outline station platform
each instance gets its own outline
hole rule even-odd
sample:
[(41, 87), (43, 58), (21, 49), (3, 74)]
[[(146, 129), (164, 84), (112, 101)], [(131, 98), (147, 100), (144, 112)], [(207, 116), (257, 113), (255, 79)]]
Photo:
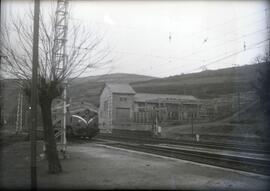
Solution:
[(85, 143), (83, 144), (73, 144), (68, 146), (68, 151), (70, 155), (70, 159), (65, 160), (61, 160), (64, 172), (58, 175), (49, 175), (46, 171), (47, 165), (46, 161), (39, 161), (38, 180), (38, 188), (47, 189), (105, 189), (157, 189), (198, 190), (268, 190), (270, 177), (256, 174), (248, 173), (241, 171), (227, 169), (176, 159), (122, 149), (116, 148), (95, 143)]

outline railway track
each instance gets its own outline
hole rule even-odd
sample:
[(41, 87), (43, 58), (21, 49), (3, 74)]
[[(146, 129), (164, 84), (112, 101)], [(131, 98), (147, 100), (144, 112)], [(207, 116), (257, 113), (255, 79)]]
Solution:
[(173, 158), (182, 159), (195, 162), (212, 165), (226, 168), (238, 170), (255, 173), (270, 176), (270, 161), (265, 159), (260, 159), (256, 158), (239, 156), (223, 154), (203, 152), (204, 151), (189, 150), (178, 148), (161, 147), (157, 145), (149, 145), (143, 144), (127, 143), (113, 142), (107, 143), (105, 142), (101, 144), (109, 145), (114, 147), (121, 148), (138, 151), (143, 152), (165, 156)]
[[(238, 151), (245, 152), (262, 155), (269, 154), (269, 152), (264, 150), (260, 150), (256, 147), (252, 147), (240, 148), (233, 145), (223, 145), (216, 143), (202, 143), (171, 140), (164, 139), (150, 138), (140, 138), (110, 135), (104, 135), (100, 134), (92, 139), (84, 139), (76, 140), (81, 143), (90, 142), (97, 142), (100, 144), (131, 150), (154, 154), (174, 158), (181, 159), (189, 161), (232, 169), (255, 173), (270, 176), (270, 162), (269, 158), (257, 158), (253, 156), (249, 156), (237, 155)], [(218, 150), (223, 151), (221, 150), (236, 151), (235, 154), (227, 154), (230, 152), (206, 152), (209, 148)], [(190, 146), (204, 149), (192, 149), (184, 146)]]
[(226, 144), (222, 143), (212, 142), (200, 142), (190, 141), (174, 140), (162, 138), (155, 138), (149, 137), (145, 138), (133, 137), (121, 136), (108, 134), (100, 134), (94, 139), (100, 139), (111, 140), (127, 142), (136, 143), (157, 144), (163, 143), (164, 144), (180, 145), (185, 146), (189, 146), (201, 148), (207, 148), (214, 149), (231, 151), (235, 151), (251, 153), (266, 154), (270, 154), (270, 152), (267, 145), (262, 144), (258, 146), (253, 145), (241, 144), (226, 143)]

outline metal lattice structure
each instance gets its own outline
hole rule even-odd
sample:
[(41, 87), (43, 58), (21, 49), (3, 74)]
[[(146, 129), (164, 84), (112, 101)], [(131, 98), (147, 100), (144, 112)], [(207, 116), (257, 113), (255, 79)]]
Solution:
[[(68, 0), (58, 0), (57, 3), (56, 13), (55, 28), (54, 44), (53, 51), (52, 60), (55, 71), (53, 73), (55, 74), (54, 78), (56, 78), (61, 77), (61, 73), (65, 73), (67, 60), (66, 45), (67, 41), (68, 23)], [(64, 85), (65, 87), (63, 95), (63, 109), (64, 107), (63, 116), (61, 134), (60, 151), (66, 151), (66, 98), (66, 82)]]
[(59, 76), (61, 71), (65, 70), (66, 66), (67, 59), (66, 48), (67, 37), (68, 25), (68, 0), (58, 0), (57, 2), (55, 26), (54, 46), (53, 49), (52, 61), (56, 71), (55, 72), (56, 76)]

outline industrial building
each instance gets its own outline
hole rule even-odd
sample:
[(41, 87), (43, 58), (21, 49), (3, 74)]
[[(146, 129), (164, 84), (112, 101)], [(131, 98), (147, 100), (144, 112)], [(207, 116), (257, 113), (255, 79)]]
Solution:
[(125, 130), (150, 131), (153, 123), (157, 122), (164, 125), (172, 123), (176, 123), (181, 124), (188, 123), (192, 120), (204, 120), (201, 118), (202, 108), (202, 101), (190, 95), (155, 94), (145, 93), (136, 93), (132, 87), (128, 84), (110, 83), (106, 83), (103, 89), (100, 97), (99, 118), (99, 127), (101, 132), (106, 132), (110, 133), (114, 131)]

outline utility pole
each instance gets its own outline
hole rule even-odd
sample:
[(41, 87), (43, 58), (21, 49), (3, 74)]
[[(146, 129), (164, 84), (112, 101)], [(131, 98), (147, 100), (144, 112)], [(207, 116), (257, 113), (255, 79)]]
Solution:
[(62, 150), (64, 153), (63, 152), (65, 158), (66, 156), (66, 142), (67, 144), (66, 137), (66, 120), (67, 106), (66, 102), (67, 96), (67, 87), (66, 83), (64, 84), (65, 88), (64, 86), (63, 99), (64, 99), (63, 106), (63, 115), (64, 113), (63, 118), (62, 131), (61, 140)]
[[(240, 97), (240, 89), (239, 91), (240, 86), (239, 89), (237, 86), (237, 96), (238, 102), (237, 100), (238, 106), (238, 120), (240, 123), (240, 107), (241, 109), (240, 100), (241, 102)], [(238, 65), (236, 67), (237, 71), (236, 72), (237, 76), (240, 76)]]
[[(240, 107), (241, 109), (240, 102), (240, 92), (238, 87), (236, 86), (235, 89), (236, 87), (237, 95), (237, 102), (234, 97), (234, 96), (232, 97), (233, 101), (232, 103), (234, 104), (238, 104), (237, 105), (238, 121), (240, 122)], [(238, 75), (240, 75), (237, 68), (239, 66), (236, 64), (234, 64), (233, 68), (235, 80), (236, 85), (237, 83), (236, 83)]]
[(20, 127), (19, 132), (22, 132), (23, 123), (22, 125), (23, 121), (23, 93), (21, 93), (21, 101), (20, 106), (21, 104), (20, 111), (20, 116), (21, 114), (20, 121)]
[(16, 134), (17, 134), (21, 133), (22, 129), (22, 122), (23, 114), (22, 116), (23, 102), (23, 96), (22, 92), (19, 92), (18, 96), (17, 107), (16, 125)]
[[(3, 118), (2, 113), (3, 106), (2, 105), (2, 97), (0, 92), (0, 127), (1, 128), (3, 124), (1, 124), (5, 122), (4, 121), (2, 118)], [(3, 29), (1, 27), (1, 23), (2, 19), (1, 21), (2, 17), (1, 18), (2, 10), (2, 1), (0, 0), (0, 35), (2, 35), (2, 31)], [(2, 46), (1, 48), (2, 44), (1, 39), (0, 37), (0, 72), (1, 70), (1, 66), (3, 54), (2, 56)], [(0, 91), (1, 93), (3, 91), (2, 88), (3, 90), (2, 84), (2, 80), (0, 80)], [(1, 76), (0, 76), (1, 79), (3, 77)]]
[(193, 130), (193, 112), (191, 115), (191, 120), (192, 132), (192, 140), (193, 138), (194, 133)]
[(240, 94), (239, 89), (237, 93), (238, 99), (238, 120), (240, 123)]
[(16, 122), (16, 135), (18, 133), (19, 127), (20, 110), (21, 96), (19, 92), (17, 102), (17, 107)]
[[(2, 97), (0, 94), (0, 128), (2, 128)], [(1, 0), (0, 1), (0, 35), (2, 35), (1, 26), (1, 17), (2, 9), (1, 11), (2, 4)], [(1, 67), (2, 51), (2, 47), (0, 47), (0, 66), (0, 70), (1, 72)], [(2, 85), (1, 76), (0, 77), (0, 92), (2, 92)], [(0, 41), (0, 46), (1, 46), (2, 43)], [(2, 94), (4, 93), (0, 93)]]
[[(266, 56), (268, 53), (268, 57), (270, 57), (270, 39), (269, 41), (268, 48), (266, 45)], [(266, 8), (265, 10), (265, 14), (266, 18), (270, 19), (269, 18), (270, 16), (269, 10), (268, 12)], [(270, 29), (269, 22), (267, 22), (267, 26), (268, 34), (270, 33)]]
[(33, 38), (33, 47), (32, 68), (32, 73), (31, 94), (31, 120), (32, 118), (31, 125), (30, 135), (31, 149), (31, 188), (32, 190), (36, 190), (37, 186), (37, 182), (36, 163), (36, 138), (37, 118), (37, 78), (38, 60), (39, 54), (38, 56), (39, 35), (39, 22), (40, 4), (40, 0), (35, 0), (34, 3), (34, 17)]

